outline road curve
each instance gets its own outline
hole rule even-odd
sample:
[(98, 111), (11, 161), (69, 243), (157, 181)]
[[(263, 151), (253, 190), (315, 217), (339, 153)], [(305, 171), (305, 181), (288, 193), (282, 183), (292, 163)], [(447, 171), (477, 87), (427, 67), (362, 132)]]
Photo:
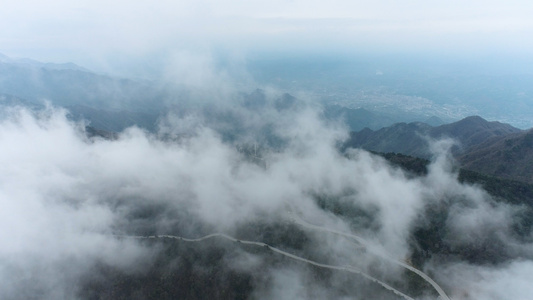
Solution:
[[(298, 216), (296, 214), (289, 211), (289, 217), (293, 222), (302, 226), (318, 230), (332, 233), (355, 240), (362, 245), (370, 249), (369, 244), (366, 240), (361, 237), (351, 234), (329, 229), (311, 224), (303, 220)], [(375, 255), (397, 264), (417, 274), (432, 286), (437, 292), (442, 300), (451, 300), (440, 286), (426, 274), (420, 270), (410, 265), (398, 260), (385, 256), (381, 254), (373, 253)]]
[(265, 243), (238, 239), (223, 233), (213, 233), (202, 237), (192, 239), (179, 236), (169, 235), (156, 235), (146, 236), (124, 235), (112, 235), (116, 237), (140, 239), (159, 239), (163, 238), (174, 239), (187, 242), (198, 242), (217, 237), (221, 237), (225, 239), (243, 244), (252, 245), (263, 247), (266, 247), (272, 251), (293, 259), (319, 267), (328, 269), (344, 271), (360, 275), (378, 284), (397, 295), (409, 300), (415, 300), (415, 299), (397, 290), (391, 286), (357, 269), (350, 266), (339, 266), (329, 265), (306, 259), (296, 255), (286, 252), (278, 248), (269, 245)]

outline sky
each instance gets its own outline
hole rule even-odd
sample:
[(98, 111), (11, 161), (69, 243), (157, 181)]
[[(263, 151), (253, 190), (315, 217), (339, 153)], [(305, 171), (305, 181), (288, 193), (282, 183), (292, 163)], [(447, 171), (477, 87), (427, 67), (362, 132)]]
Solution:
[(497, 54), (525, 55), (533, 51), (533, 42), (529, 37), (533, 36), (533, 4), (529, 1), (479, 1), (424, 1), (420, 0), (400, 1), (383, 0), (373, 1), (336, 0), (332, 1), (273, 0), (245, 1), (241, 0), (207, 1), (122, 1), (69, 1), (65, 0), (43, 1), (3, 1), (0, 16), (0, 52), (13, 57), (29, 57), (43, 61), (58, 62), (72, 61), (99, 70), (107, 70), (132, 62), (148, 62), (155, 57), (171, 55), (179, 51), (208, 52), (216, 48), (244, 56), (252, 52), (305, 53), (336, 53), (385, 52), (438, 53), (478, 55), (482, 53)]

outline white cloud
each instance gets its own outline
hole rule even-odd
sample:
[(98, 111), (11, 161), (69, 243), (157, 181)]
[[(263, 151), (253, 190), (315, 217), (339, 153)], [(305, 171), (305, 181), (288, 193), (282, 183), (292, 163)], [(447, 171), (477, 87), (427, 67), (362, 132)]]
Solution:
[[(132, 271), (136, 264), (149, 263), (154, 249), (113, 237), (113, 233), (140, 234), (184, 234), (193, 238), (211, 231), (235, 233), (239, 227), (261, 220), (275, 223), (286, 220), (288, 207), (313, 224), (349, 233), (353, 231), (367, 239), (369, 244), (364, 247), (325, 232), (308, 233), (311, 253), (325, 263), (354, 265), (381, 278), (393, 281), (401, 279), (402, 268), (382, 260), (381, 253), (402, 261), (409, 257), (413, 222), (419, 221), (425, 207), (434, 204), (452, 205), (446, 225), (450, 236), (466, 236), (451, 246), (475, 244), (488, 229), (508, 230), (514, 211), (506, 206), (491, 205), (486, 194), (477, 188), (460, 184), (449, 170), (443, 156), (435, 161), (426, 177), (410, 179), (381, 159), (363, 151), (354, 151), (347, 157), (337, 152), (336, 142), (347, 135), (342, 126), (322, 123), (313, 109), (303, 109), (274, 117), (272, 112), (256, 115), (273, 121), (275, 133), (289, 142), (275, 151), (263, 153), (264, 165), (250, 162), (230, 144), (224, 143), (209, 123), (189, 127), (195, 132), (177, 141), (160, 139), (136, 128), (125, 130), (117, 141), (89, 140), (84, 136), (83, 126), (67, 120), (63, 111), (50, 108), (36, 115), (25, 110), (10, 110), (0, 124), (0, 206), (0, 239), (0, 278), (5, 284), (0, 289), (2, 299), (23, 291), (29, 296), (40, 293), (46, 298), (73, 298), (78, 291), (76, 284), (97, 262)], [(487, 291), (506, 285), (499, 272), (514, 272), (516, 264), (510, 270), (486, 271), (465, 263), (450, 272), (446, 264), (433, 261), (432, 271), (452, 292), (474, 286), (484, 295), (480, 283), (496, 281)], [(303, 287), (315, 285), (302, 270), (291, 268), (273, 272), (273, 283), (267, 290), (274, 295), (284, 291), (287, 276), (295, 279), (286, 294), (306, 298)], [(317, 195), (342, 201), (372, 219), (371, 226), (361, 225), (318, 208), (315, 199)], [(502, 233), (492, 237), (508, 248), (503, 253), (530, 255), (529, 247)], [(260, 266), (262, 262), (258, 257), (248, 257), (237, 269), (246, 264)], [(149, 212), (154, 209), (154, 215), (147, 219), (135, 218)], [(524, 269), (519, 269), (516, 283), (523, 281)], [(24, 290), (30, 281), (37, 288)], [(461, 209), (463, 203), (474, 203), (467, 209)], [(166, 126), (179, 126), (179, 122), (169, 122)]]
[(466, 300), (473, 299), (493, 300), (500, 299), (510, 299), (525, 300), (530, 298), (533, 291), (528, 279), (533, 275), (533, 262), (518, 260), (502, 266), (484, 266), (462, 265), (460, 264), (452, 265), (442, 270), (440, 276), (449, 278), (444, 280), (450, 281), (450, 286), (453, 290), (450, 296), (454, 299), (462, 299)]

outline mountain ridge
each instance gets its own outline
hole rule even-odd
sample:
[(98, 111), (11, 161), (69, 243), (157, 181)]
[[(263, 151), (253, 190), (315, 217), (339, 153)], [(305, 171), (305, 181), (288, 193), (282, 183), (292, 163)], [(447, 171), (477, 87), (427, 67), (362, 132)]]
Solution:
[(385, 153), (392, 152), (428, 159), (432, 156), (429, 146), (430, 141), (448, 138), (455, 141), (451, 151), (457, 162), (464, 169), (502, 178), (529, 183), (533, 183), (533, 159), (533, 129), (527, 130), (522, 130), (507, 124), (494, 121), (488, 121), (479, 116), (471, 116), (453, 123), (433, 127), (427, 124), (418, 122), (408, 123), (399, 123), (375, 131), (366, 128), (358, 132), (350, 132), (350, 138), (344, 143), (344, 148), (361, 148), (366, 150)]
[(423, 122), (397, 123), (391, 126), (382, 128), (378, 130), (374, 130), (366, 128), (358, 132), (350, 132), (350, 138), (346, 144), (347, 147), (360, 148), (367, 150), (379, 152), (394, 152), (426, 158), (431, 156), (428, 146), (428, 139), (436, 139), (451, 138), (456, 140), (459, 144), (453, 149), (454, 153), (459, 153), (466, 152), (472, 147), (495, 137), (521, 132), (523, 131), (508, 124), (495, 121), (490, 122), (478, 116), (470, 116), (459, 121), (434, 127)]
[(533, 183), (533, 129), (490, 139), (473, 147), (470, 151), (462, 155), (457, 158), (461, 165), (467, 169), (508, 179), (512, 179), (530, 183)]

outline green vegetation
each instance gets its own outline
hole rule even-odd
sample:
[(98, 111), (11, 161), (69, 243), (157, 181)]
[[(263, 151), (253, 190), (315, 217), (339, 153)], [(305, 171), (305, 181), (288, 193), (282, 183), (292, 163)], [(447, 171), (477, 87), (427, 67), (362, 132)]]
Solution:
[(95, 276), (91, 278), (86, 278), (84, 287), (79, 294), (83, 299), (248, 299), (253, 289), (254, 279), (250, 272), (240, 272), (227, 267), (223, 259), (228, 251), (233, 251), (232, 246), (219, 240), (206, 242), (199, 245), (171, 240), (158, 240), (146, 242), (165, 248), (157, 256), (152, 264), (144, 266), (138, 272), (126, 271), (103, 264), (96, 267), (94, 272)]
[(415, 175), (420, 176), (426, 175), (428, 171), (427, 168), (430, 162), (429, 160), (403, 154), (399, 153), (385, 153), (371, 152), (374, 154), (381, 156), (394, 165), (399, 167), (405, 171), (407, 171)]

